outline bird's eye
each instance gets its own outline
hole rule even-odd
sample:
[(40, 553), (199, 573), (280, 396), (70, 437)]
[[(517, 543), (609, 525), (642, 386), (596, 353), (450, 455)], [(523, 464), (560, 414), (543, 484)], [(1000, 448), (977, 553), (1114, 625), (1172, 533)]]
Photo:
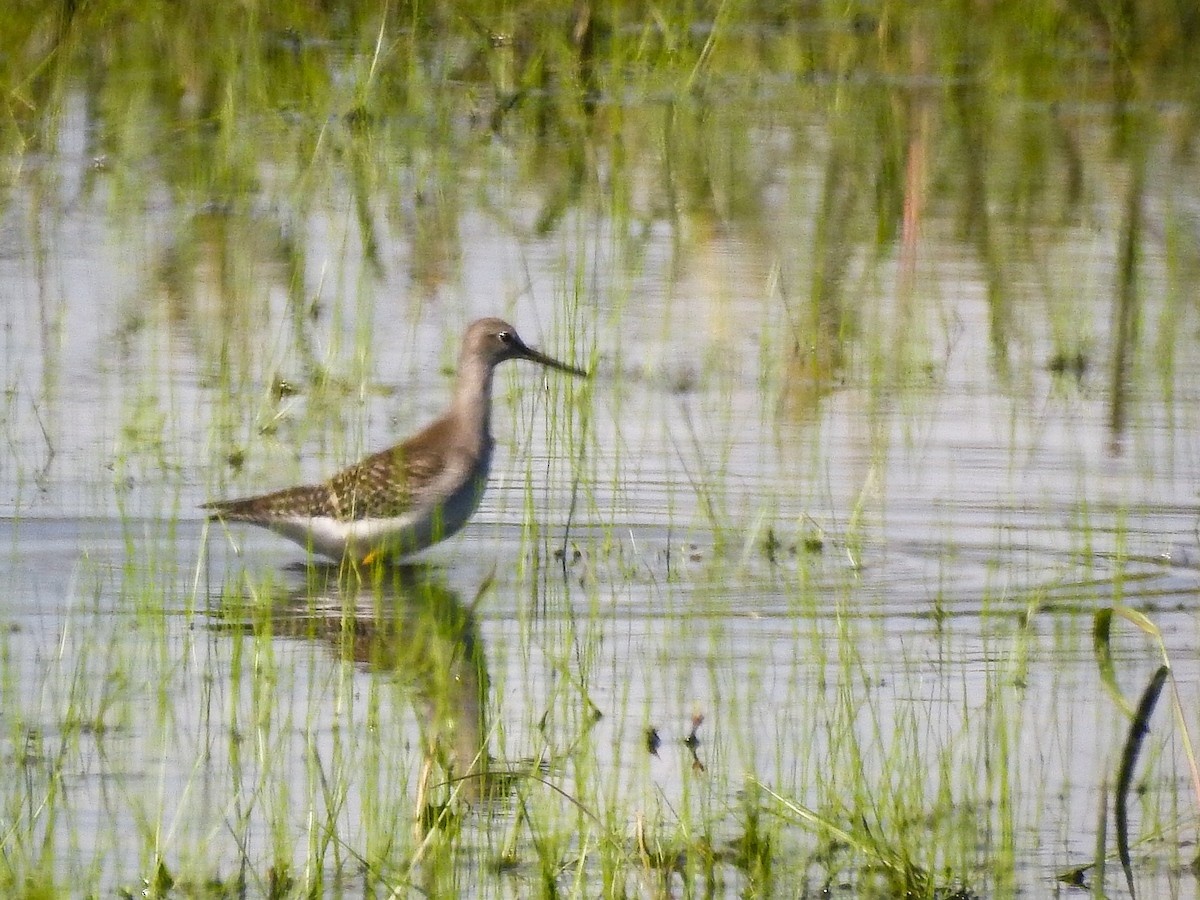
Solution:
[(497, 336), (500, 342), (507, 345), (511, 345), (513, 342), (513, 336), (512, 332), (506, 331), (500, 331)]

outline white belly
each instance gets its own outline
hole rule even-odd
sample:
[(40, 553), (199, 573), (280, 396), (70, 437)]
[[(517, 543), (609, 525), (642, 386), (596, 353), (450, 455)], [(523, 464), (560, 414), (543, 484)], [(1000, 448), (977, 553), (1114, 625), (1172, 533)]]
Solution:
[(414, 554), (458, 532), (478, 508), (487, 484), (488, 464), (487, 456), (469, 478), (464, 480), (439, 503), (429, 502), (419, 504), (403, 515), (388, 519), (370, 518), (345, 521), (327, 517), (295, 517), (273, 521), (268, 528), (319, 554), (338, 561), (346, 557), (360, 560), (369, 554), (387, 557), (401, 557)]

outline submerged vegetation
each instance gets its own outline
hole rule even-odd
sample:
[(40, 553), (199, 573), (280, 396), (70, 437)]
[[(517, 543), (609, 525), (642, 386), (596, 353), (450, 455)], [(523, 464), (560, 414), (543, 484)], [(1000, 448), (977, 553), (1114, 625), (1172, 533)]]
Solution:
[[(6, 578), (0, 630), (0, 895), (18, 897), (769, 896), (1000, 897), (1045, 893), (1055, 881), (1146, 896), (1193, 896), (1200, 784), (1195, 757), (1198, 409), (1200, 18), (1194, 3), (562, 3), (318, 4), (15, 0), (0, 18), (1, 531)], [(283, 486), (391, 441), (439, 407), (462, 323), (479, 314), (504, 314), (556, 356), (593, 363), (599, 377), (571, 393), (554, 379), (497, 401), (504, 450), (487, 504), (460, 542), (412, 567), (339, 571), (301, 565), (280, 545), (203, 523), (196, 505), (218, 493)]]

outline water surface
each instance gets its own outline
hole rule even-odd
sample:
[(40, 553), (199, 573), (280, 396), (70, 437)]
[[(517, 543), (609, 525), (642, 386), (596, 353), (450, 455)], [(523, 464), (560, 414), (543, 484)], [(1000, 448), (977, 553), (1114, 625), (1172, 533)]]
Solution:
[[(144, 58), (127, 70), (130, 109), (106, 106), (116, 87), (67, 50), (38, 142), (8, 143), (0, 230), (2, 651), (1, 883), (107, 894), (298, 896), (572, 894), (859, 895), (898, 857), (929, 876), (928, 890), (999, 896), (1070, 893), (1057, 876), (1094, 860), (1104, 798), (1109, 852), (1117, 773), (1132, 706), (1164, 658), (1172, 670), (1138, 762), (1130, 813), (1139, 894), (1193, 897), (1196, 806), (1185, 736), (1196, 727), (1200, 360), (1195, 290), (1200, 241), (1192, 100), (1163, 67), (1127, 106), (1086, 78), (1087, 62), (1058, 59), (1045, 93), (970, 69), (942, 79), (929, 70), (953, 26), (905, 21), (901, 53), (881, 22), (824, 20), (813, 12), (794, 23), (575, 23), (574, 59), (613, 55), (591, 91), (530, 85), (536, 57), (562, 78), (550, 37), (539, 58), (497, 26), (490, 43), (383, 22), (389, 52), (375, 58), (378, 21), (325, 47), (302, 28), (260, 59), (278, 94), (256, 95), (251, 68), (216, 92), (193, 69), (171, 103)], [(300, 548), (266, 533), (204, 523), (199, 503), (319, 477), (422, 426), (445, 403), (462, 328), (480, 315), (505, 315), (531, 344), (595, 372), (586, 384), (513, 363), (498, 374), (493, 484), (471, 525), (406, 568), (358, 581), (308, 566)], [(1162, 644), (1117, 615), (1108, 678), (1092, 635), (1097, 611), (1136, 609), (1158, 628)], [(875, 843), (873, 854), (841, 843), (766, 791)], [(1124, 889), (1115, 858), (1105, 884)], [(649, 50), (677, 38), (677, 57)]]

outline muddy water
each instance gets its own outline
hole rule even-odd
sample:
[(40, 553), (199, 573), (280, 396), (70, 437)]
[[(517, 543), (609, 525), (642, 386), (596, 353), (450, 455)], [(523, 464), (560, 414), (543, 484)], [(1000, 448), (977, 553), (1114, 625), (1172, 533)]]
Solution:
[[(1085, 223), (993, 225), (996, 244), (1025, 246), (996, 284), (957, 236), (952, 210), (931, 204), (917, 234), (883, 255), (847, 241), (844, 287), (816, 313), (802, 299), (810, 294), (820, 158), (778, 152), (778, 134), (750, 140), (776, 166), (752, 216), (643, 222), (583, 211), (546, 238), (483, 205), (460, 212), (454, 273), (425, 294), (415, 284), (415, 247), (398, 233), (379, 272), (362, 264), (362, 237), (335, 198), (313, 215), (302, 282), (316, 303), (299, 316), (277, 262), (254, 244), (255, 214), (214, 223), (183, 297), (165, 271), (175, 254), (153, 201), (134, 218), (73, 178), (88, 161), (68, 119), (61, 148), (32, 181), (17, 183), (3, 220), (4, 446), (0, 470), (6, 850), (70, 884), (141, 890), (162, 865), (180, 885), (246, 883), (260, 897), (289, 866), (298, 891), (320, 860), (328, 897), (414, 880), (435, 891), (521, 896), (537, 880), (548, 831), (592, 878), (599, 866), (572, 837), (580, 809), (532, 777), (552, 783), (637, 846), (647, 839), (690, 850), (687, 879), (708, 879), (690, 835), (728, 849), (745, 831), (750, 778), (851, 828), (862, 822), (983, 895), (1052, 893), (1057, 875), (1094, 857), (1102, 790), (1111, 793), (1130, 720), (1105, 688), (1091, 634), (1095, 611), (1118, 603), (1140, 610), (1159, 628), (1173, 674), (1143, 751), (1134, 806), (1135, 876), (1143, 896), (1195, 896), (1194, 796), (1182, 736), (1197, 727), (1200, 437), (1200, 350), (1194, 297), (1195, 223), (1182, 212), (1194, 166), (1150, 166), (1133, 361), (1120, 371), (1115, 265), (1122, 182), (1100, 182)], [(498, 452), (490, 495), (467, 530), (377, 586), (341, 582), (271, 535), (204, 525), (202, 501), (317, 477), (420, 426), (445, 400), (459, 332), (482, 314), (507, 315), (530, 342), (595, 370), (585, 386), (510, 364), (498, 379)], [(771, 805), (775, 891), (848, 883), (856, 865), (822, 849), (824, 839)], [(463, 816), (450, 863), (413, 863), (406, 846), (418, 808), (441, 809), (449, 778), (465, 774), (468, 793), (493, 785), (497, 796)], [(1151, 639), (1119, 619), (1112, 644), (1117, 685), (1133, 703), (1162, 658)], [(503, 158), (466, 178), (512, 188), (511, 217), (532, 221), (540, 211)], [(734, 896), (753, 881), (731, 852), (715, 854), (715, 893)], [(521, 817), (549, 824), (532, 839)]]

